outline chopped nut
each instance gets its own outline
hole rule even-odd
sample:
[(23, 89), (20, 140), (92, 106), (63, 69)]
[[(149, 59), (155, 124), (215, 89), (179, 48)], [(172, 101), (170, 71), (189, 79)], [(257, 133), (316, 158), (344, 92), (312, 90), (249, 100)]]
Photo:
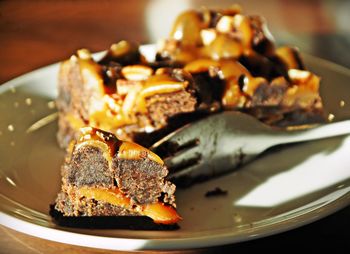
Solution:
[(78, 61), (78, 57), (76, 55), (72, 55), (70, 58), (70, 61), (73, 63), (77, 63)]
[(293, 84), (297, 85), (311, 91), (316, 92), (319, 90), (319, 86), (320, 78), (316, 75), (308, 71), (299, 70), (295, 69), (290, 69), (288, 72), (288, 74)]
[(108, 106), (108, 108), (115, 112), (119, 112), (120, 110), (120, 106), (121, 108), (119, 98), (117, 96), (109, 95), (104, 95), (103, 100)]
[(234, 29), (233, 21), (233, 17), (229, 16), (224, 16), (222, 17), (221, 17), (216, 26), (217, 31), (221, 32), (222, 33), (228, 33)]
[(80, 59), (88, 60), (93, 58), (92, 57), (90, 51), (87, 49), (81, 49), (77, 51), (77, 54)]
[(207, 46), (208, 45), (212, 43), (215, 39), (216, 37), (216, 33), (215, 29), (205, 29), (201, 30), (200, 34), (202, 39), (203, 45)]
[(233, 17), (232, 21), (234, 29), (238, 31), (241, 35), (241, 40), (245, 48), (245, 50), (249, 52), (251, 45), (251, 43), (254, 37), (254, 33), (253, 31), (251, 22), (248, 17), (240, 14), (238, 14)]
[(117, 91), (118, 95), (122, 96), (127, 94), (132, 88), (132, 87), (139, 86), (140, 86), (140, 81), (135, 81), (122, 79), (118, 79), (116, 83), (117, 89)]
[(155, 75), (171, 75), (173, 69), (168, 67), (160, 67), (162, 68), (158, 68), (155, 72)]
[(130, 88), (125, 98), (122, 106), (122, 110), (124, 114), (125, 117), (130, 117), (133, 110), (138, 97), (137, 97), (140, 92), (142, 88), (142, 87), (139, 83), (138, 85), (134, 85), (131, 89)]
[(142, 65), (131, 65), (123, 68), (121, 72), (126, 79), (134, 81), (138, 81), (145, 80), (150, 76), (153, 74), (153, 70), (150, 67)]
[(289, 75), (292, 80), (298, 80), (302, 82), (303, 82), (307, 81), (310, 77), (310, 75), (312, 75), (309, 71), (305, 71), (294, 69), (290, 69), (288, 72)]
[(123, 40), (117, 43), (112, 44), (110, 48), (110, 54), (111, 52), (114, 57), (119, 57), (128, 53), (131, 52), (133, 47), (132, 47), (131, 43), (128, 42)]
[(232, 23), (235, 28), (241, 27), (239, 26), (243, 23), (246, 18), (244, 15), (239, 14), (235, 15), (232, 19)]

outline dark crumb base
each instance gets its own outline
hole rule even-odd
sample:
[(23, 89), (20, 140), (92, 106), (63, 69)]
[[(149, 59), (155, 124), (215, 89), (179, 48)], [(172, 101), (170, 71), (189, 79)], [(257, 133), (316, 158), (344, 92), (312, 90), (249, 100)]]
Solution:
[(55, 205), (53, 203), (50, 207), (50, 214), (57, 225), (67, 227), (81, 228), (96, 229), (117, 229), (140, 230), (176, 230), (180, 228), (178, 224), (167, 225), (154, 223), (152, 219), (148, 217), (144, 216), (93, 216), (89, 217), (87, 216), (75, 217), (63, 216), (63, 214), (55, 209)]
[(209, 197), (222, 196), (226, 196), (228, 192), (225, 190), (220, 189), (222, 188), (217, 187), (213, 190), (211, 190), (205, 193), (205, 197)]

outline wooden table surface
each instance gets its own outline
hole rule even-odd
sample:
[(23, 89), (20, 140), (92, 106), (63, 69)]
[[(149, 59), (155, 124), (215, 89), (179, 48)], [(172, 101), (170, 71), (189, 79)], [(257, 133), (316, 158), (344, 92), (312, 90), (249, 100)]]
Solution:
[[(106, 49), (111, 43), (124, 39), (145, 43), (152, 43), (158, 38), (165, 37), (174, 18), (181, 10), (198, 6), (223, 7), (233, 3), (240, 3), (248, 13), (261, 14), (267, 18), (270, 27), (278, 42), (286, 42), (299, 46), (302, 50), (333, 61), (350, 68), (350, 33), (349, 28), (350, 18), (348, 14), (350, 9), (349, 1), (326, 1), (316, 0), (302, 1), (282, 0), (260, 1), (223, 1), (218, 2), (208, 0), (176, 1), (149, 0), (107, 1), (81, 1), (0, 1), (0, 84), (17, 76), (40, 67), (68, 58), (76, 49), (84, 47), (94, 52)], [(208, 253), (245, 252), (259, 250), (278, 250), (310, 248), (314, 250), (337, 249), (336, 253), (350, 253), (350, 206), (326, 218), (295, 230), (262, 239), (242, 243), (196, 250), (186, 250), (187, 253)], [(104, 251), (68, 245), (40, 239), (0, 226), (0, 253), (104, 253)]]

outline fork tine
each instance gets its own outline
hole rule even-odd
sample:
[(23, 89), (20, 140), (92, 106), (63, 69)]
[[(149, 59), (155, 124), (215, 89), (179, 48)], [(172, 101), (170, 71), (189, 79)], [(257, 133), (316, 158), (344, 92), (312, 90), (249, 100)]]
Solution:
[(164, 157), (172, 155), (181, 150), (191, 148), (197, 145), (198, 145), (199, 141), (198, 136), (194, 135), (190, 135), (185, 131), (181, 131), (184, 129), (183, 128), (181, 128), (176, 131), (171, 133), (160, 140), (158, 141), (150, 147), (150, 151), (151, 150), (162, 157)]
[(165, 158), (164, 161), (166, 165), (169, 169), (171, 171), (177, 171), (181, 170), (186, 167), (190, 166), (196, 163), (200, 160), (202, 156), (198, 149), (192, 148), (188, 149), (182, 150), (181, 151), (172, 156)]
[(196, 173), (194, 174), (194, 178), (198, 177), (198, 172), (202, 166), (202, 164), (199, 160), (198, 163), (192, 165), (187, 167), (185, 167), (180, 170), (175, 171), (171, 171), (168, 176), (169, 179), (180, 179), (183, 177), (189, 178), (190, 179), (193, 174), (192, 173), (192, 172)]
[(222, 114), (214, 114), (209, 117), (206, 117), (192, 123), (186, 125), (169, 134), (155, 143), (150, 147), (151, 150), (156, 152), (156, 153), (160, 152), (161, 157), (162, 152), (166, 151), (170, 151), (170, 154), (174, 153), (183, 147), (189, 144), (198, 142), (198, 138), (204, 136), (202, 135), (207, 135), (209, 129), (214, 129), (219, 125), (220, 126), (221, 117), (219, 116)]

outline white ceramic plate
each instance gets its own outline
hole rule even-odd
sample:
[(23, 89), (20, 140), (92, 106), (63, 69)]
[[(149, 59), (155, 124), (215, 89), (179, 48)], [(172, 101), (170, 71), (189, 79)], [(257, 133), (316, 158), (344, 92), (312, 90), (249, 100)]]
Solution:
[[(278, 233), (312, 222), (334, 212), (350, 203), (350, 137), (341, 137), (291, 146), (262, 158), (229, 175), (196, 185), (188, 189), (177, 191), (177, 200), (179, 212), (183, 217), (179, 230), (169, 231), (96, 230), (57, 227), (48, 215), (49, 204), (53, 202), (60, 187), (60, 168), (64, 153), (57, 146), (55, 136), (57, 125), (52, 101), (56, 96), (56, 80), (58, 65), (56, 64), (29, 73), (0, 86), (0, 224), (31, 235), (55, 241), (89, 247), (120, 250), (194, 248), (238, 242)], [(350, 74), (349, 70), (313, 57), (305, 56), (306, 64), (323, 78), (321, 91), (327, 111), (335, 115), (335, 120), (350, 118)], [(206, 198), (204, 193), (217, 187), (229, 191), (227, 196)], [(145, 50), (150, 54), (152, 47)]]

